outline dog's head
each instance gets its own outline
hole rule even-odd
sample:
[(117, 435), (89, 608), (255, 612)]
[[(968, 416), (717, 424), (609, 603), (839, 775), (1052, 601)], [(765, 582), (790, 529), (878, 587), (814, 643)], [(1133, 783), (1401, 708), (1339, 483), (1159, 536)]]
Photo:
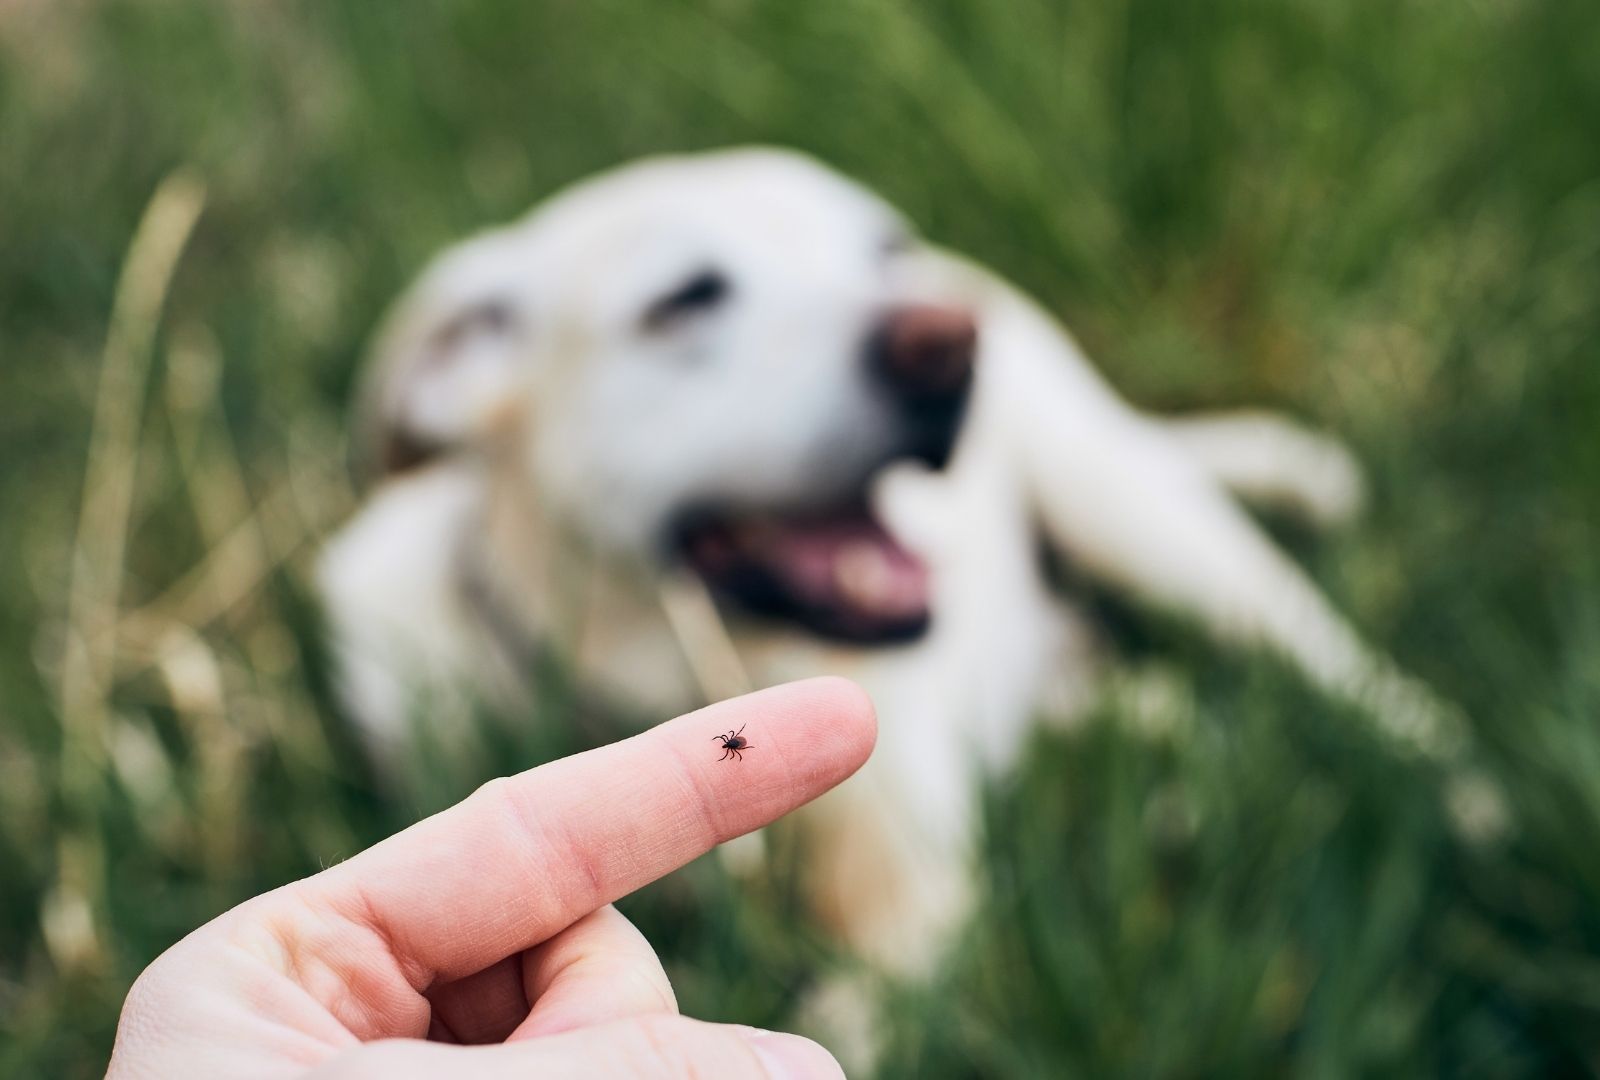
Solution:
[(910, 457), (941, 465), (955, 445), (972, 376), (977, 326), (961, 307), (918, 299), (914, 283), (922, 250), (898, 215), (871, 193), (799, 155), (762, 149), (650, 161), (586, 182), (551, 199), (522, 222), (472, 240), (445, 254), (399, 304), (380, 339), (371, 395), (375, 454), (393, 472), (440, 454), (481, 453), (511, 464), (533, 485), (544, 508), (600, 549), (686, 562), (721, 596), (825, 634), (863, 641), (898, 640), (918, 633), (928, 620), (926, 571), (873, 517), (867, 506), (868, 483), (889, 463)]

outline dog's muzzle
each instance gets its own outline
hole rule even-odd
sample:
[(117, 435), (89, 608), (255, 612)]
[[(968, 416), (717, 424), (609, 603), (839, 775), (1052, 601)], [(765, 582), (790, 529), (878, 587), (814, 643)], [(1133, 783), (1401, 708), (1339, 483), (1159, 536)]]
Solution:
[(958, 309), (922, 305), (889, 310), (867, 339), (864, 358), (875, 384), (891, 405), (889, 422), (897, 426), (885, 455), (862, 479), (860, 487), (833, 506), (793, 512), (704, 507), (682, 517), (675, 535), (677, 550), (718, 595), (747, 611), (793, 622), (822, 636), (868, 644), (905, 641), (921, 635), (930, 623), (931, 584), (926, 567), (873, 516), (865, 491), (876, 471), (898, 460), (915, 459), (942, 468), (955, 447), (973, 378), (978, 329), (971, 314)]

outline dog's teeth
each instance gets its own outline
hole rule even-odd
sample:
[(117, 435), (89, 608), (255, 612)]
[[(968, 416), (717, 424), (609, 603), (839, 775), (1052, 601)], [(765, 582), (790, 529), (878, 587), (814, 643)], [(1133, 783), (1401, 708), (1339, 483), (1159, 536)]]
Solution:
[(843, 545), (834, 559), (834, 583), (846, 599), (860, 607), (877, 608), (893, 601), (895, 593), (895, 574), (888, 558), (878, 545), (863, 541)]

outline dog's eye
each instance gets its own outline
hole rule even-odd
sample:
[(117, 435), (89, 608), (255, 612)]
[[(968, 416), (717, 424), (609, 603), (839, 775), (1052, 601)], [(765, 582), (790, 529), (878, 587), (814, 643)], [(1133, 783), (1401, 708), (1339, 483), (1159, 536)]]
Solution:
[(646, 329), (657, 330), (664, 329), (684, 319), (715, 308), (726, 300), (732, 289), (726, 277), (714, 270), (704, 270), (692, 276), (681, 285), (649, 306), (643, 315), (642, 323)]
[(515, 325), (516, 317), (509, 301), (501, 299), (490, 299), (477, 304), (467, 309), (443, 326), (436, 335), (435, 341), (440, 348), (447, 351), (452, 350), (477, 337), (498, 337), (509, 333)]

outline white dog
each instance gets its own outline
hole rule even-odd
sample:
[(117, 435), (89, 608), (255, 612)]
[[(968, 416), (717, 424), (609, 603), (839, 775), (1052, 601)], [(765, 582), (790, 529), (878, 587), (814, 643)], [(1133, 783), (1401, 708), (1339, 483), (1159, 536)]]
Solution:
[(879, 707), (880, 745), (863, 772), (808, 811), (808, 887), (817, 913), (859, 952), (893, 973), (924, 971), (970, 903), (968, 863), (975, 816), (973, 767), (1006, 768), (1038, 710), (1060, 715), (1087, 702), (1104, 661), (1094, 626), (1041, 573), (1046, 548), (1081, 576), (1189, 617), (1220, 640), (1275, 649), (1326, 690), (1359, 703), (1396, 736), (1435, 751), (1452, 736), (1427, 694), (1369, 651), (1232, 497), (1279, 504), (1322, 524), (1344, 518), (1360, 500), (1359, 478), (1342, 447), (1282, 420), (1257, 414), (1168, 421), (1137, 412), (1112, 392), (1053, 318), (993, 275), (915, 240), (898, 214), (864, 189), (793, 152), (742, 150), (632, 164), (555, 196), (525, 219), (449, 250), (398, 303), (377, 345), (365, 415), (369, 446), (383, 473), (367, 504), (326, 550), (320, 572), (348, 706), (380, 756), (402, 753), (419, 715), (444, 739), (472, 696), (508, 705), (527, 700), (534, 655), (554, 655), (586, 684), (660, 715), (790, 677), (837, 672), (864, 683)]

